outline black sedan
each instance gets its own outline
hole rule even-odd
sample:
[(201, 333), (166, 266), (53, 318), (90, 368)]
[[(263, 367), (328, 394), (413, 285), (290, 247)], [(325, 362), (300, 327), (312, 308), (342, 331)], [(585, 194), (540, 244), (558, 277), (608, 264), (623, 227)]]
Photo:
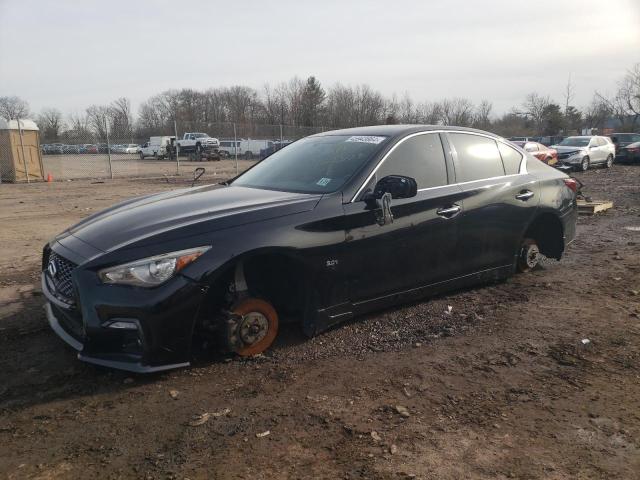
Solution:
[(636, 133), (615, 133), (610, 136), (616, 148), (616, 161), (620, 163), (636, 163), (640, 162), (640, 134)]
[(42, 282), (49, 325), (89, 363), (146, 373), (189, 365), (194, 341), (216, 342), (222, 349), (242, 355), (260, 354), (272, 344), (282, 321), (298, 322), (307, 335), (314, 335), (337, 323), (369, 311), (462, 287), (506, 278), (515, 272), (535, 268), (540, 254), (560, 260), (568, 242), (574, 238), (577, 211), (574, 181), (496, 135), (466, 128), (419, 126), (381, 126), (332, 131), (308, 137), (283, 148), (226, 184), (187, 188), (130, 200), (87, 218), (58, 236), (43, 249)]

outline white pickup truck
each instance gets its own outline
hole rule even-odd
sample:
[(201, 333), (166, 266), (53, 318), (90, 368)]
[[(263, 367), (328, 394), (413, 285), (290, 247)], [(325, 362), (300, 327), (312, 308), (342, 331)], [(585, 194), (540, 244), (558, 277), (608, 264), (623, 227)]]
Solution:
[(177, 145), (178, 155), (186, 155), (200, 161), (203, 158), (219, 158), (219, 153), (220, 141), (216, 138), (214, 138), (205, 133), (185, 133), (182, 139), (177, 140)]

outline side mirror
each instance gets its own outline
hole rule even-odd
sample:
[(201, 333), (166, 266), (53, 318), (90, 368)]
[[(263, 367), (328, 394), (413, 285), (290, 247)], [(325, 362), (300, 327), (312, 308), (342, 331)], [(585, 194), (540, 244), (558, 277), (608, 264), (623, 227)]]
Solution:
[(416, 180), (410, 177), (395, 175), (390, 175), (379, 180), (375, 186), (373, 193), (374, 199), (380, 199), (385, 193), (389, 193), (392, 199), (396, 199), (411, 198), (417, 195), (417, 185)]
[(373, 191), (366, 194), (364, 199), (367, 204), (368, 208), (375, 209), (376, 213), (376, 221), (381, 226), (394, 222), (394, 218), (391, 208), (391, 199), (411, 198), (417, 195), (417, 184), (414, 178), (396, 175), (391, 175), (385, 177), (378, 181)]

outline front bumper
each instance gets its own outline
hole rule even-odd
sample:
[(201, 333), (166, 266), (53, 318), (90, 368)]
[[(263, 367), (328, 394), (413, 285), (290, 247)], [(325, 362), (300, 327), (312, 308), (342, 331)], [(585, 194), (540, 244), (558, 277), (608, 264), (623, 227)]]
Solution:
[[(124, 286), (104, 285), (97, 281), (93, 272), (78, 267), (73, 272), (75, 296), (75, 302), (62, 302), (46, 280), (48, 274), (46, 270), (42, 272), (42, 289), (47, 301), (45, 308), (47, 319), (53, 331), (66, 343), (78, 352), (78, 359), (92, 364), (139, 373), (148, 373), (188, 366), (194, 325), (203, 299), (208, 289), (182, 276), (176, 276), (161, 286), (151, 289), (133, 288)], [(119, 324), (130, 328), (113, 328)]]

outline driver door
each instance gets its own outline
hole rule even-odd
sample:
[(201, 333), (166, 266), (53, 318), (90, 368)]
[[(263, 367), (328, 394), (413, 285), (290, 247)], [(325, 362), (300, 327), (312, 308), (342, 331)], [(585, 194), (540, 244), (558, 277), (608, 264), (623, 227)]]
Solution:
[[(354, 201), (344, 205), (345, 217), (345, 260), (349, 267), (345, 269), (350, 300), (355, 304), (362, 303), (456, 277), (461, 267), (458, 261), (458, 217), (462, 210), (462, 193), (460, 187), (449, 184), (453, 177), (449, 160), (445, 155), (439, 133), (426, 132), (401, 139), (380, 164), (368, 184)], [(364, 193), (372, 191), (377, 182), (390, 175), (399, 175), (416, 179), (418, 191), (413, 198), (391, 199), (392, 223), (379, 224), (380, 214), (379, 208), (362, 199)]]

